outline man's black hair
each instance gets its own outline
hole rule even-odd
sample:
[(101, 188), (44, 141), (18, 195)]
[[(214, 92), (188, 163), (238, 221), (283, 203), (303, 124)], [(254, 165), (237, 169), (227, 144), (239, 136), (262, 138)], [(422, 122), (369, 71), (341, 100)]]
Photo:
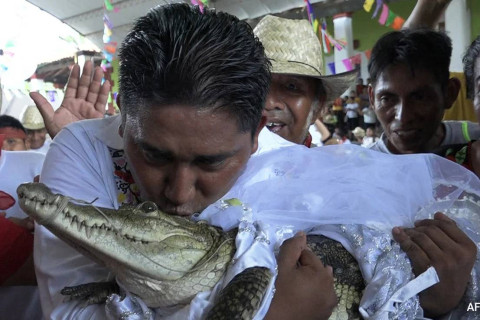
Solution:
[(231, 15), (206, 9), (202, 14), (197, 7), (177, 3), (155, 7), (146, 15), (137, 20), (132, 30), (126, 37), (122, 44), (119, 55), (120, 67), (120, 88), (119, 93), (123, 119), (128, 115), (135, 115), (139, 108), (149, 108), (175, 104), (188, 105), (201, 109), (223, 110), (231, 114), (237, 121), (241, 132), (254, 132), (258, 126), (270, 82), (270, 65), (265, 55), (263, 47), (248, 24)]
[(466, 89), (468, 98), (473, 99), (474, 91), (475, 84), (474, 71), (476, 60), (480, 54), (480, 36), (478, 36), (471, 44), (468, 48), (463, 58), (464, 70), (466, 81)]
[(429, 70), (434, 76), (443, 87), (447, 85), (449, 77), (449, 69), (452, 50), (452, 45), (451, 40), (445, 33), (429, 29), (402, 29), (404, 30), (390, 32), (380, 38), (373, 47), (368, 67), (369, 75), (374, 86), (382, 73), (389, 67), (395, 65), (403, 64), (408, 65), (413, 75), (417, 69)]
[(26, 131), (24, 127), (19, 120), (11, 116), (7, 115), (1, 115), (0, 118), (0, 128), (13, 128), (21, 130), (26, 133)]

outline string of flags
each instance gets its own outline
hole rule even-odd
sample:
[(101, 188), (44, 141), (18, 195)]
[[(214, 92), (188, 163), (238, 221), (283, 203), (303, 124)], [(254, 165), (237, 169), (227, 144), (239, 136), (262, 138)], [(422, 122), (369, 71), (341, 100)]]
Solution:
[[(356, 53), (356, 54), (351, 57), (342, 60), (342, 62), (346, 70), (346, 71), (350, 71), (356, 68), (356, 66), (361, 64), (362, 56), (362, 54), (365, 55), (366, 59), (369, 60), (371, 55), (371, 49), (369, 49), (364, 51)], [(336, 74), (335, 62), (331, 62), (327, 64), (330, 71), (332, 75)]]
[[(117, 42), (112, 41), (113, 29), (113, 24), (110, 19), (106, 11), (103, 16), (104, 27), (103, 40), (104, 45), (103, 52), (104, 58), (101, 63), (101, 67), (105, 72), (106, 69), (111, 67), (111, 63), (116, 52), (117, 46)], [(109, 12), (113, 11), (114, 12), (118, 12), (119, 8), (113, 5), (111, 0), (104, 0), (104, 8)]]
[(308, 19), (314, 31), (318, 36), (319, 32), (319, 26), (320, 28), (322, 46), (325, 53), (331, 53), (331, 47), (335, 47), (337, 50), (341, 51), (346, 45), (346, 41), (342, 40), (336, 39), (332, 36), (331, 36), (327, 30), (327, 24), (325, 18), (321, 19), (321, 23), (319, 23), (319, 20), (315, 17), (313, 8), (309, 0), (304, 0), (307, 9)]
[(387, 26), (397, 30), (401, 29), (405, 21), (406, 20), (396, 14), (389, 8), (387, 4), (383, 3), (383, 0), (365, 0), (363, 7), (366, 12), (370, 12), (372, 8), (374, 3), (376, 2), (375, 9), (372, 16), (372, 19), (376, 18), (381, 8), (381, 12), (378, 20), (379, 24)]

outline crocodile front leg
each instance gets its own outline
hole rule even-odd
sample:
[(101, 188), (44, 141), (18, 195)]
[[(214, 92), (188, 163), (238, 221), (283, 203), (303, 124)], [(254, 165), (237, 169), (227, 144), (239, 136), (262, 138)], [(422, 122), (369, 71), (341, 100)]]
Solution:
[(253, 319), (260, 306), (265, 295), (270, 281), (273, 275), (268, 268), (260, 267), (254, 267), (246, 269), (234, 277), (220, 293), (213, 307), (208, 314), (206, 320), (249, 320)]
[(114, 281), (112, 282), (96, 282), (79, 285), (78, 286), (66, 287), (61, 290), (61, 294), (67, 296), (69, 300), (85, 300), (87, 305), (101, 303), (105, 302), (107, 299), (107, 297), (113, 293), (120, 294), (120, 289), (117, 283)]

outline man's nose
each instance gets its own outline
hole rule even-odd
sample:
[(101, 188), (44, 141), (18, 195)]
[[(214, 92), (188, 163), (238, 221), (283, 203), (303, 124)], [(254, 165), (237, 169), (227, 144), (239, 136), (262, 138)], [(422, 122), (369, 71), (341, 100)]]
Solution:
[(395, 119), (401, 123), (407, 123), (411, 121), (414, 116), (415, 118), (414, 112), (415, 111), (411, 108), (409, 103), (404, 101), (399, 101), (395, 108)]
[(170, 172), (166, 177), (165, 197), (174, 205), (179, 206), (185, 204), (194, 199), (195, 195), (196, 174), (192, 168), (184, 164), (180, 164), (172, 168)]
[(285, 108), (285, 104), (282, 98), (281, 91), (276, 88), (273, 85), (270, 89), (266, 99), (265, 108), (265, 110), (269, 111), (278, 110), (282, 110)]

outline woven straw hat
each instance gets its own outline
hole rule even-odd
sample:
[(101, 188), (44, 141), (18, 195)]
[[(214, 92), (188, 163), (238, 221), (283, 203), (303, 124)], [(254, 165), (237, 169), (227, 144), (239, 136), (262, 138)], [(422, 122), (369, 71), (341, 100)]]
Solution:
[(365, 131), (364, 129), (360, 127), (356, 127), (352, 132), (353, 133), (355, 137), (359, 138), (363, 138), (365, 135)]
[(348, 88), (354, 84), (358, 72), (354, 71), (328, 76), (322, 75), (323, 67), (323, 52), (318, 38), (308, 20), (300, 20), (288, 19), (267, 15), (258, 23), (254, 30), (255, 34), (263, 44), (267, 56), (270, 60), (272, 64), (272, 73), (306, 76), (321, 79), (327, 91), (327, 102), (331, 102), (345, 92)]
[(25, 111), (22, 118), (22, 125), (23, 125), (25, 129), (33, 130), (37, 130), (45, 128), (45, 125), (42, 117), (39, 111), (35, 105), (29, 105)]

